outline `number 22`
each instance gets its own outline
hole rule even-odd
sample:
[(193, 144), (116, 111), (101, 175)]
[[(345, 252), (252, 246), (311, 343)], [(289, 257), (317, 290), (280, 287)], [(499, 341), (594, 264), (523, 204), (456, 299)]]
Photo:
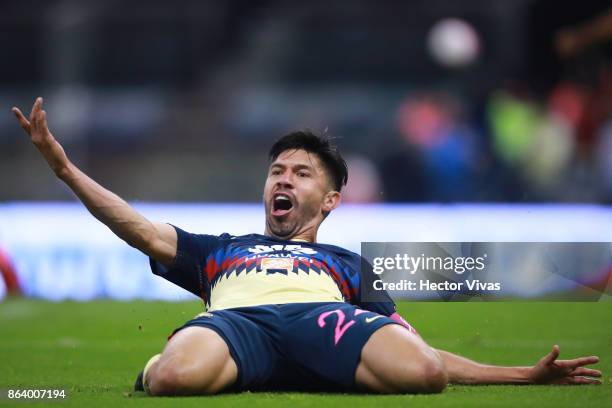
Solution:
[[(337, 314), (337, 320), (335, 330), (334, 340), (334, 344), (337, 345), (340, 340), (345, 333), (349, 328), (355, 324), (355, 320), (351, 320), (347, 322), (343, 325), (346, 318), (345, 314), (341, 309), (335, 309), (337, 310), (328, 311), (321, 314), (318, 319), (318, 324), (320, 328), (324, 328), (326, 325), (325, 319), (329, 316), (333, 314)], [(356, 315), (363, 313), (363, 310), (358, 309), (354, 311)]]

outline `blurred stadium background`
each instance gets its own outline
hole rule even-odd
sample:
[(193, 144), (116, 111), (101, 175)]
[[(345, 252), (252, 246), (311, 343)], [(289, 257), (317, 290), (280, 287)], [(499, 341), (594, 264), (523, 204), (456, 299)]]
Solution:
[(36, 96), (44, 95), (51, 128), (76, 164), (108, 189), (137, 204), (146, 215), (198, 232), (262, 232), (263, 214), (259, 202), (271, 143), (289, 130), (307, 128), (335, 135), (351, 169), (344, 201), (350, 204), (323, 225), (321, 239), (358, 250), (359, 241), (612, 241), (612, 69), (611, 64), (612, 12), (609, 1), (493, 0), (336, 1), (224, 0), (142, 1), (138, 2), (55, 0), (0, 1), (0, 156), (0, 247), (4, 248), (2, 296), (16, 273), (26, 294), (53, 298), (132, 297), (181, 298), (180, 294), (149, 275), (145, 258), (115, 238), (76, 204), (70, 191), (53, 177), (8, 110), (15, 105), (28, 110)]

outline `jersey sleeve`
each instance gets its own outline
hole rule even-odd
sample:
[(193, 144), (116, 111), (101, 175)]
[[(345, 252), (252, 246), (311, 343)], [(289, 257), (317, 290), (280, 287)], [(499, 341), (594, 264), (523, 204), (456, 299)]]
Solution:
[(206, 265), (206, 257), (222, 243), (220, 237), (212, 235), (196, 234), (189, 233), (177, 227), (173, 226), (177, 234), (177, 250), (176, 255), (171, 266), (167, 267), (150, 257), (150, 264), (153, 274), (161, 277), (194, 294), (199, 297), (204, 298), (206, 291), (206, 281), (204, 276), (204, 272)]

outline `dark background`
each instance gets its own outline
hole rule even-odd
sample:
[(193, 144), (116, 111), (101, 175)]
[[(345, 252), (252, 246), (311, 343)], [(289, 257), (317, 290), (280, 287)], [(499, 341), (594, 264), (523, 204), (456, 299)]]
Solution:
[[(236, 0), (140, 1), (28, 1), (0, 1), (0, 201), (29, 200), (71, 200), (71, 193), (54, 179), (9, 112), (14, 104), (28, 111), (36, 95), (44, 96), (51, 129), (81, 169), (126, 199), (153, 201), (244, 202), (260, 201), (270, 144), (290, 130), (307, 128), (335, 136), (351, 168), (346, 202), (612, 202), (612, 72), (610, 68), (610, 37), (595, 41), (568, 55), (558, 45), (563, 32), (577, 33), (611, 10), (610, 1), (586, 0), (567, 2), (545, 0), (389, 1), (240, 1)], [(458, 68), (438, 63), (427, 48), (430, 29), (443, 18), (459, 18), (471, 25), (480, 39), (480, 52), (474, 61)]]

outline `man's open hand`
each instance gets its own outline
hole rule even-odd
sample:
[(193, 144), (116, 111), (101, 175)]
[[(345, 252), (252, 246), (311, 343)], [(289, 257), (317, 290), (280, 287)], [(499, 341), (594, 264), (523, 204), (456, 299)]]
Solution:
[(601, 377), (601, 372), (598, 370), (586, 368), (582, 366), (596, 363), (600, 360), (597, 356), (583, 357), (570, 360), (557, 360), (560, 353), (558, 345), (555, 345), (550, 353), (541, 359), (535, 366), (530, 369), (529, 376), (530, 382), (537, 384), (601, 384), (597, 377)]
[(21, 126), (28, 134), (32, 142), (39, 150), (53, 171), (59, 176), (67, 167), (69, 162), (65, 153), (62, 147), (55, 139), (47, 127), (46, 112), (42, 109), (43, 99), (38, 97), (33, 106), (28, 120), (17, 107), (13, 107), (12, 111), (17, 118)]

